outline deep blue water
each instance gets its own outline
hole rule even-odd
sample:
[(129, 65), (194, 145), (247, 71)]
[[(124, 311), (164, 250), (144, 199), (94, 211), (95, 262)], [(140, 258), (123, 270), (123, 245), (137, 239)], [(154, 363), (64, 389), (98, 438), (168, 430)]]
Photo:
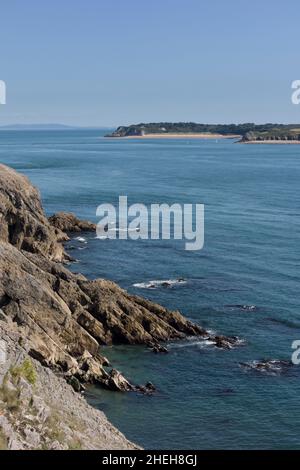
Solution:
[[(247, 372), (239, 366), (239, 362), (264, 358), (291, 359), (291, 341), (300, 339), (299, 272), (300, 145), (239, 145), (229, 141), (165, 140), (104, 140), (101, 131), (0, 132), (0, 161), (26, 174), (40, 188), (45, 209), (49, 214), (59, 210), (73, 211), (79, 216), (94, 220), (97, 205), (103, 202), (117, 203), (118, 195), (128, 195), (129, 203), (205, 203), (205, 246), (200, 252), (186, 252), (181, 241), (144, 241), (96, 240), (93, 233), (87, 235), (88, 244), (72, 243), (77, 248), (71, 253), (80, 261), (71, 267), (91, 278), (105, 277), (115, 280), (131, 292), (146, 296), (170, 308), (179, 309), (188, 317), (215, 331), (237, 335), (245, 340), (245, 345), (230, 351), (218, 350), (193, 340), (171, 344), (169, 355), (155, 355), (143, 347), (127, 346), (105, 348), (105, 353), (135, 384), (151, 380), (158, 387), (158, 393), (150, 397), (133, 394), (121, 394), (95, 389), (90, 389), (89, 400), (98, 407), (132, 440), (147, 448), (215, 449), (232, 448), (300, 448), (300, 366), (294, 366), (286, 373), (273, 376), (261, 373)], [(188, 283), (173, 288), (139, 289), (132, 284), (162, 279), (186, 278)], [(242, 305), (255, 306), (252, 310), (242, 309)]]

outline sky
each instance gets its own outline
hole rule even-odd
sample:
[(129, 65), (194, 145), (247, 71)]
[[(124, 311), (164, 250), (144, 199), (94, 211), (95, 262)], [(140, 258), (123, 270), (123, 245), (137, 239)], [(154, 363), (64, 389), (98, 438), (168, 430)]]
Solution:
[(211, 123), (250, 122), (300, 122), (300, 107), (291, 103), (291, 82), (300, 78), (300, 4), (299, 0), (208, 0), (36, 0), (1, 0), (0, 53), (0, 80), (5, 81), (7, 89), (6, 104), (0, 106), (0, 125), (16, 123), (61, 123), (83, 126), (104, 126), (111, 127), (133, 123), (163, 121), (191, 121)]

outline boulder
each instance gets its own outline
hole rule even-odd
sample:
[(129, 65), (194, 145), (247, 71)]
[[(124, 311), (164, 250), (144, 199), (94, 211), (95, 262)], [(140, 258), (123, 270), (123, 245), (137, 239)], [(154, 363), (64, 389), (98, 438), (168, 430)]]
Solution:
[(99, 382), (107, 388), (114, 391), (123, 391), (121, 392), (133, 391), (137, 388), (131, 384), (130, 383), (120, 372), (115, 369), (112, 369), (110, 373), (108, 374), (106, 378), (103, 379)]
[(84, 387), (81, 383), (76, 377), (72, 376), (66, 380), (71, 385), (75, 392), (79, 392), (77, 393), (84, 391), (85, 388)]

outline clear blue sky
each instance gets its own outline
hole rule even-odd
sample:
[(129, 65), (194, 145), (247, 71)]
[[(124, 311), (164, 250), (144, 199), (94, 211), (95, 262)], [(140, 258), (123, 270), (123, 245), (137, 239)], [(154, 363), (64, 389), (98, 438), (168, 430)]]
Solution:
[(25, 0), (2, 0), (1, 5), (0, 52), (0, 78), (7, 83), (7, 105), (0, 107), (0, 124), (61, 122), (66, 124), (110, 126), (145, 121), (179, 121), (216, 122), (267, 121), (300, 122), (300, 106), (291, 105), (291, 81), (300, 78), (300, 0), (206, 0)]

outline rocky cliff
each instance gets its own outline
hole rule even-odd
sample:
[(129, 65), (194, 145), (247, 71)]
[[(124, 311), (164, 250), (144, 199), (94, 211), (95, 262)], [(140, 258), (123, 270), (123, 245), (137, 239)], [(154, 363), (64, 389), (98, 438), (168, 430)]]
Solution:
[(43, 367), (40, 362), (28, 356), (26, 352), (26, 340), (19, 345), (20, 337), (17, 324), (13, 325), (2, 321), (0, 331), (0, 349), (5, 343), (5, 362), (0, 360), (0, 450), (93, 450), (97, 449), (110, 450), (116, 449), (120, 450), (137, 449), (135, 445), (130, 442), (110, 423), (102, 412), (89, 406), (83, 396), (75, 391), (59, 374), (55, 374), (50, 368)]
[(27, 178), (17, 173), (4, 165), (0, 165), (0, 241), (7, 243), (19, 250), (41, 255), (49, 260), (62, 261), (65, 257), (62, 242), (67, 239), (66, 235), (58, 229), (51, 226), (46, 217), (43, 211), (38, 190), (30, 184)]
[(90, 281), (80, 275), (73, 274), (60, 262), (68, 258), (65, 252), (62, 242), (68, 240), (68, 235), (61, 228), (72, 230), (72, 223), (75, 230), (91, 228), (86, 222), (81, 225), (74, 216), (59, 215), (47, 219), (42, 208), (39, 193), (25, 177), (2, 165), (0, 165), (0, 215), (1, 221), (0, 244), (0, 306), (4, 320), (17, 324), (21, 336), (26, 337), (30, 345), (29, 354), (45, 365), (62, 371), (68, 376), (75, 376), (81, 381), (95, 381), (106, 385), (110, 384), (110, 376), (103, 366), (107, 366), (107, 360), (101, 355), (101, 345), (116, 343), (143, 344), (153, 347), (157, 347), (158, 342), (183, 338), (187, 335), (209, 335), (204, 329), (190, 322), (178, 312), (171, 311), (143, 298), (131, 295), (111, 281), (100, 279)]
[(137, 387), (131, 384), (117, 371), (109, 368), (109, 363), (103, 355), (102, 346), (113, 343), (142, 344), (152, 348), (155, 352), (164, 351), (159, 342), (182, 339), (188, 336), (202, 336), (211, 339), (217, 347), (231, 347), (236, 343), (236, 339), (210, 335), (204, 329), (188, 320), (178, 312), (172, 311), (138, 296), (130, 295), (113, 282), (103, 279), (89, 280), (81, 275), (71, 273), (63, 263), (69, 258), (65, 251), (63, 243), (68, 240), (67, 231), (94, 230), (94, 226), (88, 222), (79, 220), (73, 215), (63, 213), (47, 218), (44, 213), (38, 191), (30, 183), (27, 178), (0, 164), (0, 330), (12, 332), (16, 346), (22, 349), (22, 353), (64, 377), (77, 391), (81, 391), (85, 382), (96, 383), (114, 390), (139, 390), (150, 393), (153, 389), (152, 383), (145, 387)]

